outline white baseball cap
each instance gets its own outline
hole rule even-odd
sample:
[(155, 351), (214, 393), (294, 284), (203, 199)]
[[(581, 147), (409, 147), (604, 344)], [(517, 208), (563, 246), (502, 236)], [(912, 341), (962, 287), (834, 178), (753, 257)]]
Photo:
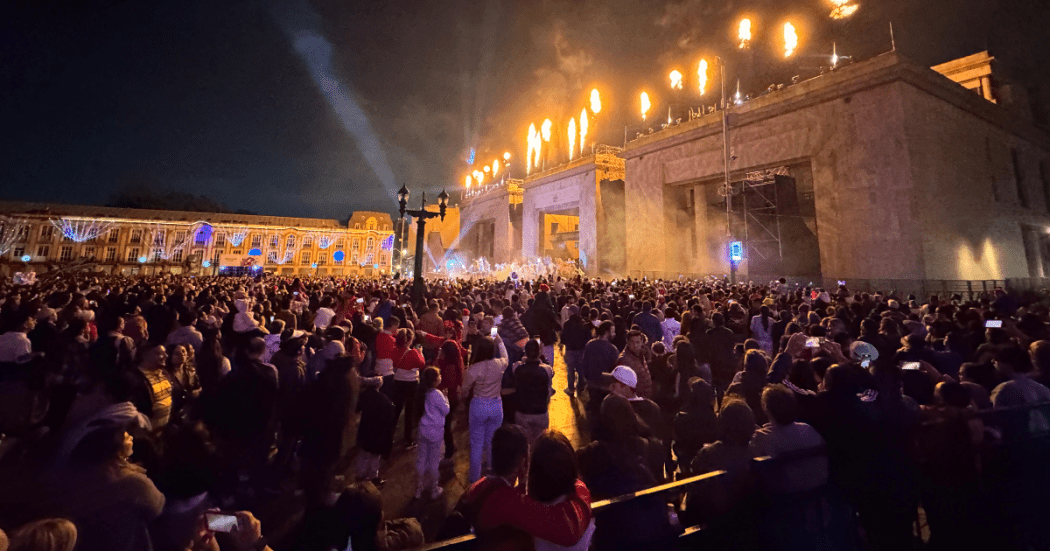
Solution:
[(610, 374), (612, 378), (628, 387), (632, 389), (636, 388), (638, 380), (635, 371), (629, 367), (624, 365), (620, 365), (615, 367), (613, 371)]

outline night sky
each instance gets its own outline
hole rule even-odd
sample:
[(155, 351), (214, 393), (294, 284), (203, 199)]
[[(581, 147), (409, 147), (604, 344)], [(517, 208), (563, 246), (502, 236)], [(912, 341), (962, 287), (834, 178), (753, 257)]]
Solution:
[[(396, 210), (392, 192), (404, 182), (413, 190), (462, 187), (468, 150), (477, 148), (479, 165), (511, 151), (514, 175), (520, 175), (528, 124), (551, 117), (560, 140), (569, 117), (579, 115), (593, 86), (603, 91), (603, 111), (591, 124), (589, 139), (622, 146), (624, 123), (638, 125), (637, 94), (644, 89), (654, 96), (654, 113), (667, 112), (667, 72), (676, 67), (685, 74), (687, 91), (694, 87), (697, 59), (727, 53), (732, 86), (741, 63), (735, 49), (736, 22), (745, 14), (755, 21), (751, 89), (757, 90), (827, 61), (834, 39), (840, 54), (865, 58), (890, 49), (888, 23), (892, 17), (899, 52), (927, 66), (988, 48), (1001, 59), (1009, 54), (1014, 72), (1046, 74), (1050, 56), (1048, 2), (1035, 0), (857, 0), (861, 8), (847, 23), (829, 21), (830, 0), (539, 1), (453, 0), (122, 1), (78, 2), (27, 0), (6, 3), (0, 24), (2, 104), (0, 150), (1, 198), (103, 204), (121, 187), (135, 185), (209, 195), (231, 207), (264, 214), (344, 218), (354, 209)], [(781, 24), (789, 18), (800, 29), (800, 56), (790, 63), (780, 60)]]

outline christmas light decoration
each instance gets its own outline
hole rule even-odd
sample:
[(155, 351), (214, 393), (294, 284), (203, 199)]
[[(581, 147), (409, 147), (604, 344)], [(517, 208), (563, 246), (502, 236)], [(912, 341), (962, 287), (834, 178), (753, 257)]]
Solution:
[(10, 220), (4, 222), (0, 234), (0, 256), (11, 251), (16, 243), (28, 241), (28, 235), (29, 225), (23, 220)]
[(197, 233), (198, 226), (194, 224), (180, 228), (178, 225), (169, 225), (155, 224), (148, 229), (149, 240), (147, 242), (150, 246), (154, 260), (172, 260), (181, 256), (181, 252), (192, 243)]
[(57, 220), (50, 220), (51, 224), (58, 228), (64, 237), (75, 242), (80, 243), (92, 240), (98, 237), (109, 230), (113, 226), (109, 222), (91, 219), (81, 219), (64, 218)]
[(235, 247), (240, 246), (246, 238), (250, 230), (249, 228), (241, 226), (222, 226), (221, 230), (226, 237), (226, 241)]
[(266, 263), (282, 265), (291, 262), (302, 248), (303, 239), (296, 239), (295, 235), (291, 234), (286, 237), (278, 234), (274, 234), (266, 241), (269, 246), (266, 252)]
[(328, 233), (315, 232), (311, 235), (316, 239), (317, 245), (320, 249), (327, 249), (332, 246), (335, 242), (336, 238), (334, 234)]

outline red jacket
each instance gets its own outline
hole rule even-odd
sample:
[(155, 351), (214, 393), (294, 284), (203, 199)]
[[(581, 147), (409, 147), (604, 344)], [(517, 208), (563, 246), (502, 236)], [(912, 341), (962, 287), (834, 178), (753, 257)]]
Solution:
[(395, 338), (393, 335), (384, 331), (379, 333), (376, 338), (375, 348), (376, 346), (375, 355), (376, 359), (387, 359), (392, 360), (396, 359), (395, 354), (397, 350)]
[(581, 480), (576, 481), (576, 492), (557, 505), (545, 505), (526, 495), (521, 487), (511, 488), (503, 478), (485, 477), (474, 483), (468, 490), (463, 499), (468, 503), (479, 496), (486, 485), (497, 484), (502, 486), (492, 491), (486, 499), (476, 519), (475, 530), (481, 538), (485, 532), (505, 525), (526, 532), (532, 536), (563, 546), (574, 546), (583, 536), (592, 519), (590, 492)]

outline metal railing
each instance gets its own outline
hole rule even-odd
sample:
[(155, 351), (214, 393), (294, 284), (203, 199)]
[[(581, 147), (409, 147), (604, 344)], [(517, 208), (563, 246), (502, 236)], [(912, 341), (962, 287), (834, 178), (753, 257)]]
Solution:
[[(591, 508), (593, 513), (597, 513), (608, 508), (615, 507), (627, 502), (640, 498), (675, 491), (683, 491), (695, 485), (717, 479), (725, 475), (726, 471), (713, 471), (705, 474), (693, 476), (680, 480), (655, 486), (635, 492), (593, 502)], [(466, 535), (425, 545), (420, 549), (425, 550), (460, 551), (468, 549), (473, 549), (474, 535)], [(701, 529), (700, 527), (689, 527), (683, 535), (695, 533)]]

